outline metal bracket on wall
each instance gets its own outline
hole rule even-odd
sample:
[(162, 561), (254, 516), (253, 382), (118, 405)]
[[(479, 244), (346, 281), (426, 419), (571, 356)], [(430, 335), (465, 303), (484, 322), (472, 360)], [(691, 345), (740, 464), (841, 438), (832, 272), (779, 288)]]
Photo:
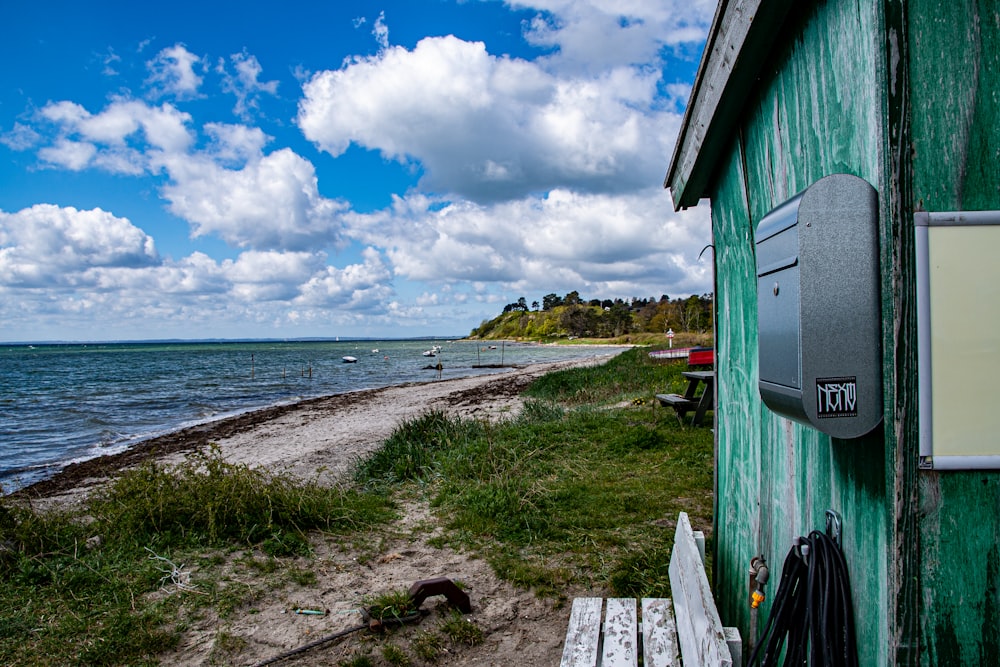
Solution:
[(840, 550), (842, 547), (842, 517), (838, 512), (832, 509), (827, 509), (825, 513), (826, 515), (826, 534), (832, 539)]

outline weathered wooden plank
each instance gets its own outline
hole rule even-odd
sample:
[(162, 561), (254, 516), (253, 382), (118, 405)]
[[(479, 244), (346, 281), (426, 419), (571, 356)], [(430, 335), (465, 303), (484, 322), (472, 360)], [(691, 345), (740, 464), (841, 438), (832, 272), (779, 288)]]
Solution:
[(573, 603), (565, 640), (561, 663), (561, 667), (596, 667), (598, 658), (598, 648), (601, 626), (601, 616), (603, 604), (603, 598), (575, 598)]
[(670, 598), (642, 598), (642, 609), (643, 667), (680, 667), (680, 655), (676, 624)]
[(684, 418), (688, 412), (696, 410), (700, 402), (700, 399), (694, 399), (683, 396), (679, 394), (657, 394), (656, 398), (663, 407), (673, 409), (679, 420), (683, 423)]
[(603, 637), (604, 636), (601, 667), (636, 667), (638, 663), (638, 623), (636, 609), (636, 600), (631, 598), (612, 598), (607, 600)]
[(655, 397), (664, 407), (680, 407), (686, 409), (694, 409), (698, 404), (699, 400), (690, 399), (686, 398), (682, 395), (678, 394), (656, 394)]
[(738, 628), (734, 627), (724, 627), (724, 633), (726, 642), (734, 665), (739, 666), (743, 664), (742, 653), (743, 653), (742, 638)]
[(732, 661), (726, 642), (723, 628), (687, 514), (681, 511), (678, 518), (674, 544), (669, 566), (669, 573), (681, 653), (686, 663), (707, 666), (731, 667)]
[(670, 188), (676, 209), (696, 205), (699, 199), (707, 194), (705, 188), (720, 152), (725, 149), (727, 133), (737, 124), (741, 109), (756, 79), (756, 73), (763, 59), (755, 56), (770, 49), (792, 2), (788, 0), (736, 0), (720, 4), (721, 10), (716, 16), (707, 41), (705, 55), (702, 60), (664, 185)]
[(703, 531), (692, 531), (692, 536), (698, 551), (702, 566), (704, 566), (706, 559), (706, 539)]
[(761, 497), (763, 477), (759, 468), (761, 457), (761, 401), (758, 389), (757, 297), (756, 282), (745, 277), (756, 275), (753, 227), (747, 207), (749, 197), (739, 143), (734, 141), (734, 147), (722, 172), (721, 187), (713, 198), (713, 236), (716, 264), (717, 361), (716, 370), (716, 454), (715, 495), (716, 525), (713, 570), (717, 607), (727, 620), (749, 629), (746, 580), (748, 553), (774, 554), (760, 529), (759, 511), (752, 500)]

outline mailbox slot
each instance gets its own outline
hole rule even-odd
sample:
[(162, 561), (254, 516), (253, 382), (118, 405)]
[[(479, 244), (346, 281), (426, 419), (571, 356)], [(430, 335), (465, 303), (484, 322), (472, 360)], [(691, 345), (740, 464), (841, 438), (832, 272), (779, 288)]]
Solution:
[(759, 334), (760, 380), (801, 391), (800, 288), (800, 281), (798, 235), (796, 225), (799, 196), (774, 211), (762, 222), (757, 231), (758, 297), (760, 330)]

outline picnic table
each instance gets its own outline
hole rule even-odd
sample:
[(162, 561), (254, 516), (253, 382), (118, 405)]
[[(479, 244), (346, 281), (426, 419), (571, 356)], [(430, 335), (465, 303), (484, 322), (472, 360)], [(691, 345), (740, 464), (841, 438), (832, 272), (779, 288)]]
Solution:
[[(689, 411), (694, 410), (693, 425), (700, 425), (707, 411), (714, 409), (714, 371), (686, 371), (681, 374), (688, 379), (688, 385), (683, 395), (677, 394), (657, 394), (656, 399), (665, 407), (672, 407), (682, 421)], [(698, 391), (701, 385), (705, 385), (699, 395)]]

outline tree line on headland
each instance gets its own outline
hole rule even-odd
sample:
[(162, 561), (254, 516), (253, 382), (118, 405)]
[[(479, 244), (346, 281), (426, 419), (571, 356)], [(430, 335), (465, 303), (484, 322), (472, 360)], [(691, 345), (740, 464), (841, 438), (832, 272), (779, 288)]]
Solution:
[(562, 338), (620, 338), (638, 334), (665, 334), (669, 331), (703, 335), (711, 334), (714, 326), (713, 297), (707, 294), (671, 299), (665, 294), (659, 298), (603, 299), (584, 300), (576, 290), (561, 297), (553, 293), (529, 304), (524, 296), (505, 306), (502, 314), (491, 320), (484, 321), (470, 333), (470, 337), (484, 339), (515, 339), (542, 340)]

